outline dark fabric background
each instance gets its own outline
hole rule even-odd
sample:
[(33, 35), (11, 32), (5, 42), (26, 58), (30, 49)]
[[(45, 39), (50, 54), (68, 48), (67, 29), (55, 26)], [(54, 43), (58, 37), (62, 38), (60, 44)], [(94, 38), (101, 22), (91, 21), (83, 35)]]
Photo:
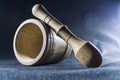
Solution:
[[(1, 35), (0, 42), (0, 80), (29, 80), (27, 79), (36, 80), (64, 80), (62, 79), (71, 80), (119, 80), (120, 70), (119, 65), (120, 67), (120, 1), (118, 0), (0, 0), (0, 37)], [(34, 4), (37, 4), (35, 3), (40, 3), (44, 5), (50, 12), (51, 13), (63, 23), (67, 25), (73, 33), (82, 39), (91, 41), (94, 44), (100, 49), (103, 60), (101, 67), (93, 69), (91, 67), (90, 69), (85, 67), (78, 62), (74, 57), (73, 52), (72, 53), (68, 58), (56, 64), (32, 67), (27, 67), (20, 64), (19, 64), (15, 58), (13, 50), (13, 42), (14, 34), (19, 25), (25, 20), (31, 18), (36, 18), (32, 16), (31, 10)]]
[[(116, 9), (120, 9), (116, 7), (119, 5), (119, 0), (75, 0), (77, 1), (72, 0), (68, 1), (62, 0), (17, 0), (19, 1), (13, 0), (12, 1), (6, 0), (0, 0), (0, 35), (1, 37), (0, 42), (1, 46), (0, 51), (2, 54), (0, 54), (1, 55), (0, 58), (11, 58), (11, 55), (13, 58), (13, 51), (12, 47), (14, 34), (18, 26), (25, 20), (31, 18), (35, 18), (32, 16), (31, 9), (35, 3), (39, 3), (43, 4), (52, 14), (62, 22), (67, 25), (68, 25), (72, 32), (73, 32), (78, 36), (83, 39), (86, 39), (88, 36), (88, 40), (93, 39), (91, 35), (94, 35), (91, 33), (90, 35), (89, 32), (92, 32), (88, 30), (93, 28), (98, 27), (100, 27), (96, 25), (98, 24), (94, 24), (96, 22), (91, 22), (93, 25), (88, 26), (90, 21), (89, 21), (86, 19), (93, 16), (94, 20), (95, 21), (96, 21), (95, 18), (97, 18), (101, 17), (101, 21), (102, 19), (101, 15), (102, 16), (109, 18), (108, 17), (115, 14), (114, 11)], [(108, 25), (107, 28), (109, 27)], [(87, 24), (86, 22), (87, 20)], [(97, 21), (96, 23), (98, 23)], [(99, 31), (98, 29), (97, 31)], [(106, 15), (108, 16), (105, 16)], [(4, 56), (5, 55), (7, 56)]]

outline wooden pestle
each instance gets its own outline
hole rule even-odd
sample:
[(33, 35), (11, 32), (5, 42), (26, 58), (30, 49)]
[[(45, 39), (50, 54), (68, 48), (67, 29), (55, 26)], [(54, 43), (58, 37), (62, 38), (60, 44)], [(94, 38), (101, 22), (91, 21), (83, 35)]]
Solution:
[(75, 53), (75, 57), (83, 64), (88, 67), (96, 67), (100, 66), (100, 65), (102, 62), (102, 58), (99, 51), (92, 43), (88, 41), (82, 40), (78, 38), (68, 29), (66, 25), (63, 24), (52, 16), (43, 5), (36, 4), (32, 9), (32, 11), (33, 15), (50, 26), (56, 33), (57, 35), (63, 39), (70, 45), (74, 52)]

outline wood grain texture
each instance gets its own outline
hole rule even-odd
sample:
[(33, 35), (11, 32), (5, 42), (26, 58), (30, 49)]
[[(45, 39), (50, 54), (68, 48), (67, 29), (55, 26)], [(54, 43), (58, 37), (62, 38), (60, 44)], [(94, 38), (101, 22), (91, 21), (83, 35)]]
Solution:
[(43, 37), (42, 33), (40, 29), (37, 25), (30, 23), (25, 25), (20, 29), (20, 31), (18, 33), (16, 40), (16, 48), (19, 54), (26, 57), (33, 58), (33, 59), (36, 58), (40, 51), (42, 47), (43, 43)]

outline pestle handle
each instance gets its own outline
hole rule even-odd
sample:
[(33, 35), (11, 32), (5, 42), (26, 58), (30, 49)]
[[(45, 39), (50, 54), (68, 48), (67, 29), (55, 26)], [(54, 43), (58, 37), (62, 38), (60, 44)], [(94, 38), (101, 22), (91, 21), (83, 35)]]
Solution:
[(32, 11), (33, 15), (37, 17), (44, 22), (52, 27), (53, 30), (57, 33), (61, 27), (62, 28), (64, 26), (61, 22), (54, 18), (46, 9), (43, 5), (36, 4), (32, 9)]
[(32, 9), (32, 11), (33, 15), (41, 20), (50, 26), (56, 33), (58, 35), (64, 39), (65, 41), (69, 41), (67, 40), (73, 35), (72, 32), (70, 32), (66, 25), (64, 25), (49, 13), (43, 5), (36, 4)]

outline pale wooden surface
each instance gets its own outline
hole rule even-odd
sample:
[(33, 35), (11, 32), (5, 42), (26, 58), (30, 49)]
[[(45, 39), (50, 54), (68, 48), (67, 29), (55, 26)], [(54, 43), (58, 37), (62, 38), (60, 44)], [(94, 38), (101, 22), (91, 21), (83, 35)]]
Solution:
[[(33, 6), (32, 11), (33, 15), (50, 26), (56, 33), (56, 34), (66, 41), (72, 48), (74, 52), (77, 59), (83, 64), (88, 67), (96, 67), (100, 66), (100, 65), (102, 62), (102, 58), (100, 54), (100, 53), (96, 47), (95, 47), (90, 43), (88, 41), (82, 40), (78, 38), (68, 29), (66, 25), (64, 25), (49, 13), (45, 7), (41, 5), (37, 4)], [(97, 61), (96, 63), (93, 61)], [(81, 55), (82, 57), (82, 58), (80, 57)], [(90, 46), (87, 46), (88, 45)], [(85, 46), (87, 47), (84, 47)], [(85, 54), (87, 55), (84, 55)], [(92, 61), (94, 62), (91, 62)]]
[(43, 43), (43, 36), (41, 31), (37, 25), (30, 23), (28, 24), (27, 24), (23, 27), (22, 27), (18, 33), (16, 40), (16, 48), (19, 54), (21, 54), (23, 56), (32, 58), (36, 58), (40, 51), (42, 47)]

